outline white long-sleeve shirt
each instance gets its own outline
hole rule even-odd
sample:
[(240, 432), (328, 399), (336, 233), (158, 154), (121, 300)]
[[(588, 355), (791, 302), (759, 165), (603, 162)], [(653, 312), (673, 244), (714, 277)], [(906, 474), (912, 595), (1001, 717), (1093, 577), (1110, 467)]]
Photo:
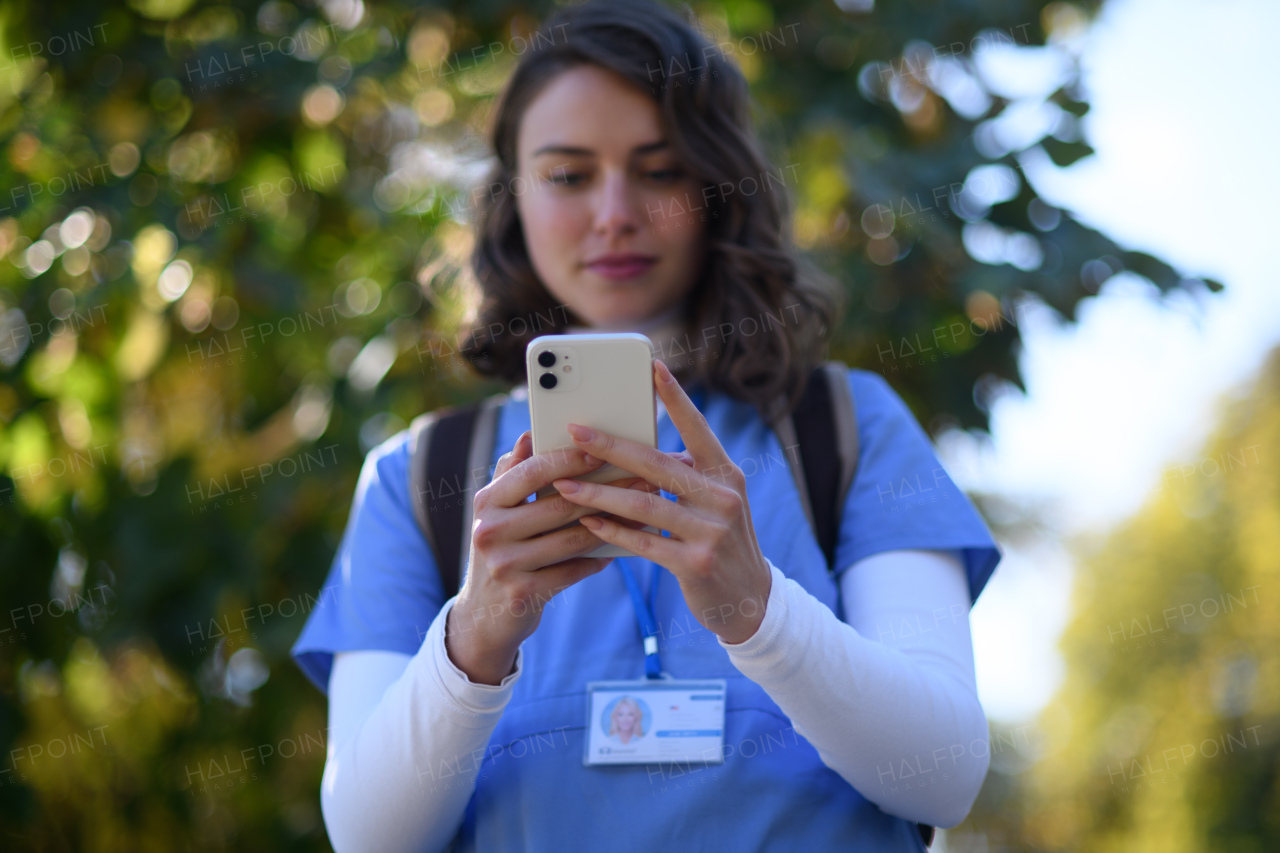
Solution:
[[(961, 823), (976, 797), (988, 768), (987, 723), (976, 693), (966, 574), (955, 552), (893, 550), (862, 559), (840, 575), (845, 621), (770, 563), (772, 584), (762, 624), (754, 635), (740, 644), (722, 644), (735, 667), (765, 690), (830, 767), (886, 813), (944, 828)], [(330, 738), (321, 796), (324, 819), (335, 851), (442, 851), (456, 834), (475, 785), (474, 770), (509, 700), (523, 669), (523, 651), (517, 653), (514, 671), (498, 685), (474, 684), (449, 660), (443, 637), (452, 599), (439, 611), (415, 656), (375, 650), (335, 654), (329, 685)], [(421, 767), (456, 767), (455, 782), (424, 798), (418, 782)]]

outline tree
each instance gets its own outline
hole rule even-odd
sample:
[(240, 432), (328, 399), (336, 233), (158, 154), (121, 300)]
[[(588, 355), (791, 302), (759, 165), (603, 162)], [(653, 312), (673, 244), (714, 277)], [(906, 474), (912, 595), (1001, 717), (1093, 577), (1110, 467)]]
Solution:
[[(470, 376), (454, 334), (469, 304), (466, 211), (491, 100), (550, 4), (321, 2), (318, 8), (282, 2), (139, 0), (104, 6), (19, 0), (0, 10), (0, 257), (0, 587), (8, 614), (0, 628), (0, 741), (29, 763), (0, 778), (0, 826), (31, 848), (324, 848), (317, 798), (325, 704), (286, 658), (336, 548), (363, 453), (422, 411), (496, 390)], [(1123, 249), (1038, 200), (998, 128), (1011, 103), (973, 73), (973, 50), (985, 41), (1027, 46), (1058, 38), (1094, 7), (1024, 1), (941, 5), (923, 17), (914, 5), (807, 0), (783, 5), (738, 0), (695, 5), (700, 22), (751, 79), (781, 182), (796, 201), (796, 241), (847, 286), (850, 310), (835, 337), (835, 355), (887, 374), (929, 426), (985, 426), (984, 404), (1000, 381), (1017, 383), (1012, 299), (1031, 293), (1071, 317), (1076, 303), (1122, 267), (1146, 275), (1163, 289), (1187, 285), (1163, 262)], [(1072, 128), (1086, 107), (1070, 76), (1041, 108), (1057, 122), (1022, 146), (1064, 163), (1089, 153)]]
[(1280, 350), (1275, 350), (1248, 395), (1229, 404), (1216, 434), (1195, 460), (1167, 469), (1161, 487), (1137, 515), (1099, 541), (1082, 542), (1072, 619), (1060, 641), (1067, 666), (1065, 683), (1019, 750), (1023, 761), (997, 761), (971, 820), (952, 834), (955, 850), (975, 849), (980, 835), (992, 849), (1085, 851), (1154, 850), (1168, 851), (1269, 850), (1280, 844), (1280, 694), (1275, 690), (1280, 663), (1280, 608), (1275, 591), (1280, 572), (1280, 471), (1274, 451), (1280, 444)]

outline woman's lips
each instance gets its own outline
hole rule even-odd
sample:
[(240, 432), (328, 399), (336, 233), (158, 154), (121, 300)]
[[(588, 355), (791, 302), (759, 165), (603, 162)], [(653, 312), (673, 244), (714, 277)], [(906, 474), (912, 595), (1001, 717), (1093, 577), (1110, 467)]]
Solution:
[(656, 263), (657, 259), (649, 256), (629, 255), (625, 256), (610, 256), (595, 259), (586, 265), (589, 269), (608, 279), (621, 280), (632, 278), (644, 273)]

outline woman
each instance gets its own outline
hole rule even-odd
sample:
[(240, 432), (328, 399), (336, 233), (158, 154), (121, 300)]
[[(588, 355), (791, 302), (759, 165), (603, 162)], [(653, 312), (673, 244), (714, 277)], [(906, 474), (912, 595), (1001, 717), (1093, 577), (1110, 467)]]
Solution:
[[(469, 567), (459, 595), (446, 601), (430, 548), (415, 524), (408, 489), (409, 436), (402, 432), (369, 453), (329, 581), (338, 591), (313, 611), (294, 651), (300, 666), (330, 698), (330, 744), (321, 793), (326, 825), (335, 850), (922, 850), (917, 824), (953, 826), (965, 817), (987, 772), (986, 720), (976, 696), (968, 611), (1000, 557), (982, 521), (941, 469), (924, 433), (885, 382), (871, 372), (848, 371), (862, 441), (856, 478), (841, 512), (835, 572), (830, 572), (803, 514), (780, 443), (768, 424), (780, 399), (793, 404), (833, 324), (830, 299), (799, 275), (783, 236), (782, 190), (745, 192), (772, 173), (749, 126), (747, 88), (739, 72), (675, 13), (652, 3), (592, 2), (559, 11), (518, 65), (494, 112), (495, 191), (480, 211), (474, 267), (485, 296), (476, 329), (504, 328), (506, 335), (475, 334), (476, 367), (517, 385), (499, 418), (492, 482), (475, 496)], [(576, 451), (533, 456), (522, 351), (532, 336), (515, 336), (516, 318), (555, 315), (557, 305), (573, 330), (640, 330), (655, 343), (659, 450), (580, 429)], [(643, 678), (646, 664), (625, 573), (650, 596), (662, 669), (678, 679), (724, 679), (722, 727), (712, 763), (594, 766), (586, 760), (588, 682)], [(641, 476), (621, 486), (581, 484), (573, 478), (609, 461)], [(580, 557), (605, 541), (642, 556), (613, 561)], [(746, 317), (786, 317), (768, 333), (747, 334)], [(524, 500), (550, 483), (563, 499)], [(932, 491), (929, 501), (911, 501), (917, 487)]]
[(610, 725), (608, 733), (609, 738), (624, 746), (629, 744), (633, 738), (637, 739), (644, 736), (643, 714), (637, 702), (630, 697), (623, 697), (618, 700), (610, 714)]

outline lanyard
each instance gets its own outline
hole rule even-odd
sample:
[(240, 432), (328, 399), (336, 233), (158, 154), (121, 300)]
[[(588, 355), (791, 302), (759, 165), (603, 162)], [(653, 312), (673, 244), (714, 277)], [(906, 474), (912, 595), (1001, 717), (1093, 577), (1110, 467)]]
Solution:
[[(663, 568), (655, 562), (648, 603), (644, 598), (635, 575), (630, 566), (630, 558), (620, 557), (614, 561), (618, 566), (626, 584), (641, 631), (645, 656), (645, 669), (647, 678), (656, 679), (662, 676), (661, 660), (658, 649), (658, 629), (655, 615), (657, 591)], [(697, 408), (701, 411), (706, 392), (700, 386), (695, 389), (692, 400)], [(682, 450), (684, 445), (680, 442)]]
[(654, 604), (662, 567), (654, 564), (653, 580), (650, 589), (650, 598), (646, 604), (637, 580), (629, 565), (629, 558), (620, 557), (615, 559), (627, 586), (642, 634), (645, 657), (646, 678), (655, 679), (661, 677), (662, 670), (658, 647), (658, 632)]

